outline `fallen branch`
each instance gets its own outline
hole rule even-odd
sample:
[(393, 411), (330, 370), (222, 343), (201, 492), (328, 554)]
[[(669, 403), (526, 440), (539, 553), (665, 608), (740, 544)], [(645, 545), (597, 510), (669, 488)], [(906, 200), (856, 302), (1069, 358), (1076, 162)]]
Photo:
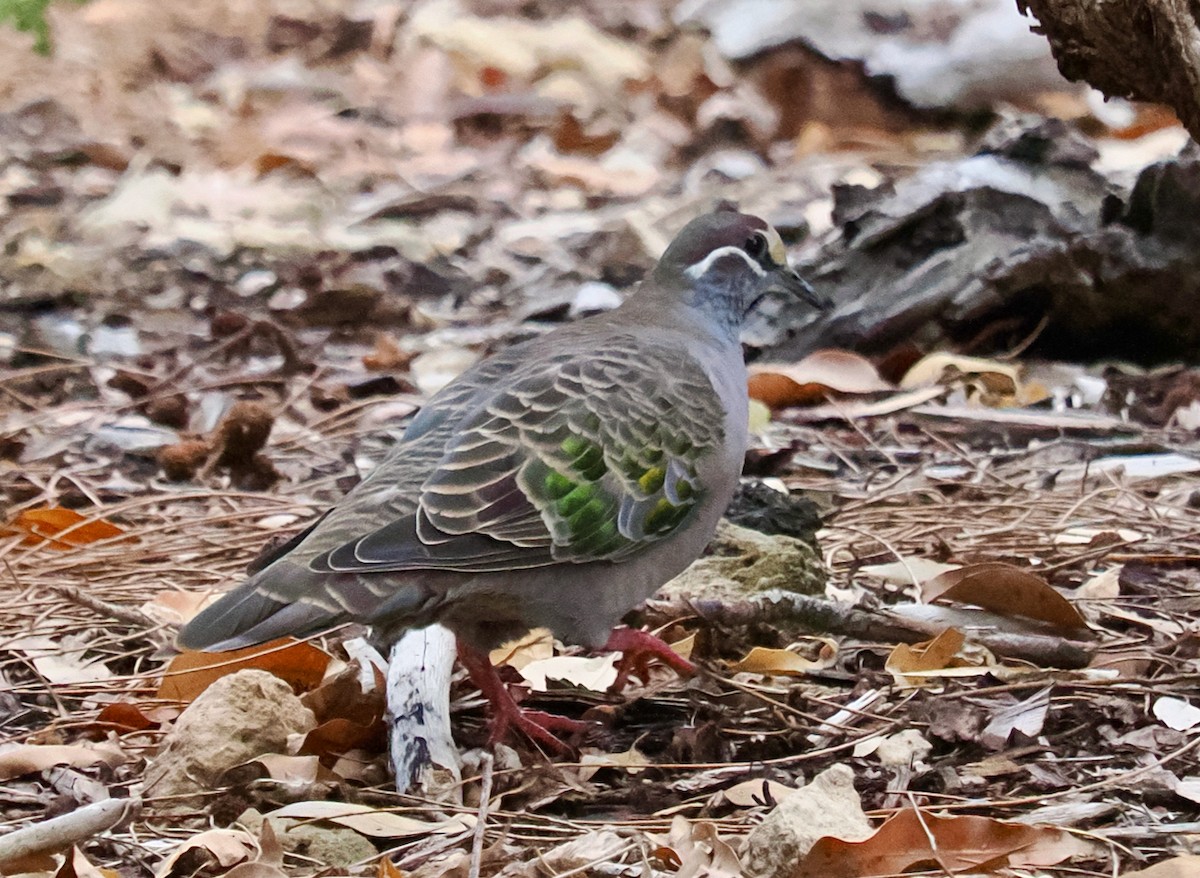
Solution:
[(120, 825), (139, 805), (139, 799), (110, 799), (84, 806), (64, 815), (0, 836), (0, 869), (35, 856), (62, 851)]
[(1028, 634), (981, 628), (1003, 618), (994, 615), (963, 611), (957, 616), (947, 608), (937, 608), (938, 614), (924, 617), (910, 615), (899, 609), (867, 609), (781, 590), (771, 590), (748, 600), (730, 603), (717, 600), (681, 600), (647, 603), (646, 614), (655, 625), (686, 616), (699, 616), (716, 625), (735, 626), (766, 622), (796, 629), (805, 633), (845, 635), (872, 641), (915, 643), (932, 638), (950, 626), (965, 627), (970, 638), (1001, 657), (1027, 661), (1042, 667), (1070, 669), (1085, 667), (1095, 652), (1090, 645), (1051, 634)]

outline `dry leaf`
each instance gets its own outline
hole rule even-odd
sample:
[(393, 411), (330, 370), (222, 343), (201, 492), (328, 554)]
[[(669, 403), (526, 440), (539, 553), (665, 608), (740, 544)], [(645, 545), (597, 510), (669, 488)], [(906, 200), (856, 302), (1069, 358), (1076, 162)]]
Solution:
[(578, 778), (584, 782), (590, 779), (600, 770), (604, 768), (619, 768), (631, 775), (635, 775), (645, 770), (649, 764), (647, 756), (632, 746), (629, 750), (621, 752), (613, 752), (590, 750), (584, 750), (579, 763)]
[(1018, 731), (1028, 738), (1033, 739), (1041, 734), (1050, 703), (1050, 687), (1041, 690), (1024, 700), (1004, 707), (997, 711), (980, 734), (980, 742), (990, 749), (999, 750), (1007, 744), (1013, 731)]
[(549, 658), (554, 655), (554, 635), (547, 628), (534, 628), (521, 638), (505, 643), (490, 652), (489, 657), (494, 666), (505, 664), (519, 670), (534, 661)]
[(743, 872), (739, 859), (731, 846), (720, 838), (713, 824), (703, 821), (692, 823), (678, 815), (673, 818), (669, 836), (665, 839), (649, 836), (658, 846), (653, 850), (652, 856), (675, 867), (675, 878), (741, 878)]
[(579, 656), (555, 656), (530, 662), (520, 669), (520, 673), (534, 691), (546, 691), (550, 680), (563, 681), (596, 692), (604, 692), (616, 681), (617, 673), (615, 666), (616, 653), (591, 657)]
[(1177, 731), (1186, 731), (1200, 724), (1200, 709), (1181, 699), (1165, 696), (1157, 699), (1152, 706), (1152, 711), (1155, 717), (1168, 727)]
[(232, 829), (212, 829), (201, 832), (181, 843), (161, 864), (155, 874), (156, 878), (174, 878), (173, 866), (189, 851), (201, 850), (209, 854), (219, 865), (228, 869), (240, 863), (248, 862), (258, 853), (258, 847), (253, 837), (245, 831)]
[(1123, 873), (1122, 878), (1200, 878), (1200, 855), (1180, 855), (1160, 862), (1141, 870)]
[(881, 378), (873, 364), (858, 354), (838, 349), (827, 349), (814, 352), (796, 364), (753, 364), (749, 369), (749, 396), (775, 408), (793, 405), (810, 405), (824, 401), (831, 391), (844, 394), (862, 394), (889, 391), (894, 388)]
[(217, 598), (220, 593), (207, 591), (191, 592), (173, 590), (157, 592), (150, 601), (141, 604), (139, 610), (152, 619), (165, 624), (182, 625), (196, 615), (203, 607)]
[(974, 605), (1004, 616), (1018, 616), (1046, 622), (1068, 634), (1078, 634), (1087, 628), (1086, 621), (1069, 601), (1037, 576), (1015, 566), (999, 562), (987, 562), (967, 566), (939, 575), (922, 585), (922, 598), (926, 603), (954, 601)]
[(797, 789), (775, 781), (766, 779), (754, 779), (741, 782), (721, 792), (720, 796), (726, 802), (739, 808), (772, 807), (797, 791)]
[(112, 745), (83, 746), (79, 745), (42, 745), (20, 744), (0, 751), (0, 781), (8, 780), (22, 775), (39, 772), (55, 766), (66, 765), (76, 768), (84, 768), (100, 763), (112, 766), (128, 761), (126, 755)]
[(468, 830), (474, 825), (473, 815), (459, 814), (441, 821), (424, 821), (387, 811), (382, 811), (363, 805), (326, 801), (305, 801), (291, 804), (272, 812), (267, 816), (278, 818), (313, 819), (326, 820), (352, 829), (366, 836), (376, 838), (403, 838), (434, 834), (452, 835)]
[(416, 356), (415, 352), (404, 351), (390, 334), (380, 333), (376, 336), (374, 349), (371, 353), (363, 356), (362, 361), (365, 368), (369, 371), (388, 371), (405, 369)]
[(965, 641), (965, 635), (956, 629), (950, 627), (932, 640), (914, 644), (898, 644), (893, 650), (886, 663), (887, 669), (895, 674), (918, 675), (924, 672), (939, 670), (949, 667)]
[(1089, 854), (1092, 846), (1055, 827), (1009, 823), (985, 817), (969, 816), (944, 817), (905, 809), (884, 823), (872, 837), (860, 842), (849, 842), (828, 837), (818, 840), (789, 878), (860, 878), (872, 875), (895, 875), (921, 868), (951, 873), (984, 871), (993, 872), (998, 867), (1030, 867), (1054, 865), (1070, 858)]
[(0, 528), (0, 536), (23, 535), (23, 545), (38, 545), (42, 543), (57, 550), (68, 550), (99, 541), (122, 536), (124, 530), (102, 519), (93, 520), (73, 510), (60, 507), (29, 509), (21, 511), (11, 523)]
[(311, 690), (321, 683), (331, 658), (329, 654), (307, 642), (297, 641), (291, 638), (282, 638), (264, 644), (226, 652), (213, 653), (185, 651), (171, 660), (155, 697), (165, 700), (190, 702), (215, 681), (231, 673), (250, 668), (264, 670), (282, 679), (298, 691)]
[(969, 380), (978, 391), (978, 399), (988, 405), (1031, 405), (1048, 397), (1049, 393), (1041, 384), (1022, 385), (1018, 368), (1010, 364), (984, 359), (937, 352), (926, 356), (912, 366), (900, 381), (900, 388), (906, 389), (958, 383), (963, 376), (969, 376)]
[(818, 659), (812, 660), (789, 649), (776, 649), (755, 647), (742, 659), (730, 665), (730, 671), (765, 674), (790, 674), (801, 675), (812, 670), (830, 667), (837, 658), (837, 642), (827, 638), (813, 638), (821, 643)]

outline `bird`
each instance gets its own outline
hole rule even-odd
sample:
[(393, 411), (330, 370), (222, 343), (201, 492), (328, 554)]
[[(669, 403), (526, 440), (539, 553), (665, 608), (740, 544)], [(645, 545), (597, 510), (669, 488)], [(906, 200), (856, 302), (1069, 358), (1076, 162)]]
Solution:
[(704, 551), (738, 485), (749, 440), (747, 375), (739, 333), (746, 316), (763, 297), (776, 292), (799, 297), (818, 309), (827, 304), (788, 263), (784, 241), (768, 222), (724, 205), (685, 224), (638, 287), (617, 308), (574, 321), (536, 338), (503, 349), (468, 369), (421, 407), (387, 457), (343, 499), (300, 533), (254, 562), (245, 581), (196, 615), (176, 635), (179, 648), (213, 651), (241, 648), (285, 636), (308, 637), (350, 621), (369, 625), (376, 640), (392, 642), (407, 630), (441, 622), (457, 636), (459, 659), (491, 705), (492, 742), (515, 728), (548, 749), (572, 752), (554, 732), (575, 731), (580, 721), (521, 709), (488, 659), (488, 651), (539, 626), (564, 642), (620, 652), (619, 685), (657, 658), (683, 674), (696, 669), (650, 633), (618, 626), (622, 617), (688, 566)]

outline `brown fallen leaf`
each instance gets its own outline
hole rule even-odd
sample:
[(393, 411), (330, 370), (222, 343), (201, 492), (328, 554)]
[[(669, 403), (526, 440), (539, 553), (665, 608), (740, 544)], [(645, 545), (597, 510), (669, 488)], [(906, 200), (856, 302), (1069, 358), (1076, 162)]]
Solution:
[(142, 706), (126, 702), (113, 702), (102, 708), (95, 721), (96, 726), (105, 727), (112, 726), (124, 731), (142, 731), (153, 728), (158, 728), (163, 723), (175, 719), (181, 711), (177, 706), (169, 705)]
[(965, 641), (965, 635), (956, 629), (948, 628), (932, 640), (915, 644), (899, 644), (893, 650), (887, 661), (887, 669), (903, 674), (917, 674), (949, 667)]
[(775, 408), (796, 405), (810, 405), (824, 401), (831, 391), (842, 394), (864, 394), (894, 390), (892, 386), (881, 378), (872, 363), (858, 354), (838, 349), (817, 350), (795, 364), (753, 364), (749, 370), (749, 396)]
[(127, 761), (126, 755), (111, 745), (92, 746), (72, 745), (44, 745), (22, 744), (0, 752), (0, 782), (17, 777), (42, 771), (56, 766), (65, 765), (75, 768), (85, 768), (102, 762), (111, 766)]
[(232, 651), (214, 653), (185, 651), (174, 657), (166, 669), (156, 697), (168, 701), (191, 702), (212, 683), (225, 676), (249, 668), (264, 670), (282, 679), (299, 692), (311, 690), (321, 682), (331, 658), (329, 654), (309, 643), (288, 638), (281, 638), (267, 643)]
[(1092, 846), (1065, 831), (1052, 826), (1016, 824), (978, 816), (940, 816), (906, 809), (892, 816), (869, 838), (859, 843), (828, 837), (818, 840), (788, 878), (864, 878), (868, 876), (896, 875), (919, 868), (939, 869), (946, 873), (989, 871), (1005, 866), (1010, 868), (1048, 866), (1092, 852)]
[(76, 511), (60, 507), (22, 510), (9, 525), (0, 527), (0, 536), (23, 536), (22, 545), (38, 545), (43, 543), (52, 548), (63, 551), (69, 550), (95, 542), (122, 536), (126, 531), (103, 519), (92, 520)]
[[(243, 830), (227, 829), (211, 829), (199, 833), (181, 843), (161, 864), (155, 874), (155, 878), (181, 878), (185, 875), (191, 875), (195, 870), (195, 865), (185, 871), (177, 871), (175, 865), (190, 852), (199, 852), (200, 863), (206, 858), (209, 862), (228, 869), (242, 863), (247, 863), (258, 854), (258, 847), (253, 836)], [(185, 862), (194, 863), (190, 856)]]
[(676, 815), (673, 819), (669, 834), (666, 838), (649, 836), (656, 845), (650, 856), (674, 867), (675, 874), (689, 876), (703, 876), (707, 878), (735, 878), (744, 874), (739, 859), (731, 846), (720, 838), (714, 825), (706, 821), (689, 822), (686, 818)]
[(820, 646), (817, 659), (810, 659), (791, 650), (755, 647), (742, 659), (730, 665), (730, 671), (766, 674), (801, 675), (813, 670), (830, 667), (835, 661), (837, 654), (837, 644), (830, 639), (819, 638)]
[(54, 878), (120, 878), (120, 873), (115, 870), (97, 867), (77, 847), (73, 847), (54, 876)]
[(1016, 566), (1000, 562), (986, 562), (970, 565), (938, 575), (922, 585), (922, 599), (927, 603), (942, 603), (955, 602), (969, 604), (1006, 616), (1018, 616), (1048, 623), (1066, 634), (1077, 634), (1087, 629), (1087, 623), (1071, 603), (1039, 577)]
[(407, 838), (433, 834), (454, 835), (467, 831), (474, 825), (475, 815), (458, 814), (441, 821), (421, 820), (389, 811), (378, 810), (369, 806), (350, 803), (314, 800), (292, 803), (269, 813), (270, 818), (283, 818), (325, 820), (352, 829), (363, 835), (374, 838)]
[(385, 371), (405, 369), (416, 356), (415, 352), (403, 351), (392, 336), (386, 333), (379, 333), (376, 337), (373, 351), (363, 356), (362, 361), (365, 368), (369, 371)]

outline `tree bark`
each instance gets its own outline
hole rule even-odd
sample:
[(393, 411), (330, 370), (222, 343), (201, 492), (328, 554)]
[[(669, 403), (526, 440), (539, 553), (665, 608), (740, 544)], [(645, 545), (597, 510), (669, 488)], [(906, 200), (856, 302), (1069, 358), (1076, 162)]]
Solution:
[(1046, 35), (1062, 75), (1072, 81), (1083, 80), (1107, 95), (1167, 104), (1174, 110), (1193, 138), (1200, 141), (1200, 27), (1194, 5), (1187, 0), (1016, 0), (1019, 10), (1032, 13), (1040, 23), (1040, 31)]

